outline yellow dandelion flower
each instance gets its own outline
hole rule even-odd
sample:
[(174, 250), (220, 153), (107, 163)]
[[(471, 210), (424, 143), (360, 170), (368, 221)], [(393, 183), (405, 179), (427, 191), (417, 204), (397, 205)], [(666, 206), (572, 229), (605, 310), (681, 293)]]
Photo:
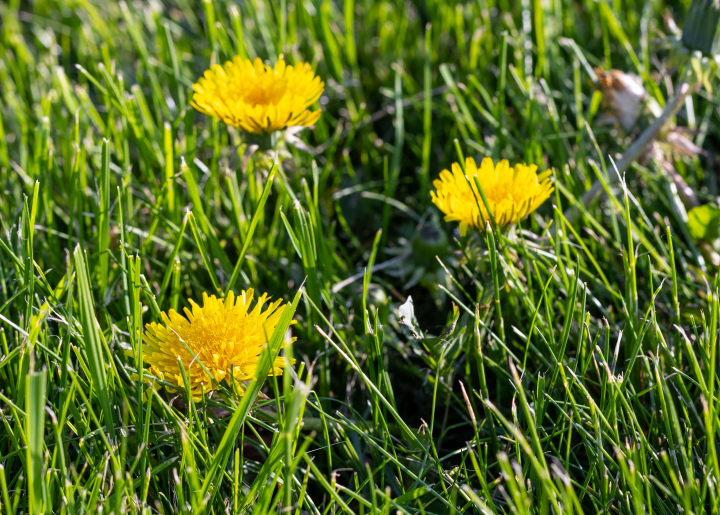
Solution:
[(486, 196), (496, 222), (500, 228), (516, 222), (535, 210), (549, 197), (553, 189), (550, 170), (537, 174), (537, 165), (516, 164), (512, 169), (507, 160), (502, 160), (495, 166), (490, 158), (484, 158), (479, 169), (473, 158), (467, 158), (465, 175), (458, 163), (453, 163), (451, 172), (447, 170), (441, 171), (439, 179), (433, 182), (437, 192), (431, 192), (432, 201), (445, 215), (445, 221), (459, 221), (459, 233), (464, 236), (469, 228), (484, 230), (489, 219), (488, 214), (474, 180), (477, 177)]
[[(253, 378), (264, 346), (273, 332), (286, 306), (280, 300), (270, 303), (262, 310), (268, 299), (265, 293), (256, 301), (254, 308), (250, 309), (254, 294), (250, 288), (236, 297), (231, 291), (224, 300), (203, 293), (203, 307), (190, 300), (192, 310), (184, 308), (185, 317), (173, 310), (161, 313), (163, 324), (149, 323), (143, 336), (145, 345), (143, 356), (153, 375), (181, 389), (185, 388), (177, 360), (180, 356), (194, 398), (201, 396), (201, 385), (205, 392), (218, 389), (218, 384), (224, 380), (229, 384), (234, 381), (238, 391), (244, 392), (243, 382)], [(281, 356), (275, 360), (272, 374), (282, 374), (285, 363)]]
[(194, 93), (191, 104), (199, 111), (219, 119), (228, 124), (248, 133), (265, 134), (284, 129), (291, 126), (309, 126), (315, 123), (320, 115), (320, 110), (313, 111), (307, 110), (320, 96), (324, 89), (324, 83), (314, 73), (309, 63), (301, 63), (295, 66), (287, 66), (282, 55), (273, 68), (266, 65), (257, 57), (254, 62), (236, 56), (233, 60), (226, 62), (224, 66), (214, 65), (193, 86)]

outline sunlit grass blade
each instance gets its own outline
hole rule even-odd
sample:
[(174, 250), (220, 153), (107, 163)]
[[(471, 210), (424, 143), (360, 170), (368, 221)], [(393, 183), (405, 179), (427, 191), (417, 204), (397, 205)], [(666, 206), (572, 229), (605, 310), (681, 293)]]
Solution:
[(242, 269), (242, 264), (246, 253), (252, 241), (257, 224), (260, 217), (264, 210), (268, 197), (270, 193), (275, 175), (279, 167), (279, 163), (275, 163), (270, 172), (255, 211), (252, 218), (244, 240), (242, 248), (234, 269), (227, 286), (225, 289), (225, 294), (232, 290), (239, 276)]
[[(273, 363), (284, 343), (285, 333), (289, 327), (302, 293), (302, 289), (299, 289), (294, 298), (292, 303), (286, 306), (279, 321), (270, 337), (257, 365), (255, 375), (245, 390), (242, 398), (235, 410), (229, 422), (213, 458), (202, 486), (201, 497), (204, 498), (220, 469), (227, 460), (236, 437), (262, 386), (273, 367)], [(217, 492), (217, 484), (214, 491)]]
[(47, 504), (44, 476), (44, 429), (46, 394), (47, 372), (31, 372), (28, 376), (26, 398), (27, 423), (26, 427), (27, 455), (28, 505), (30, 514), (39, 515), (44, 512), (44, 508)]
[(115, 431), (114, 414), (111, 403), (106, 374), (105, 353), (103, 349), (102, 336), (95, 314), (92, 290), (90, 286), (85, 255), (81, 247), (77, 246), (73, 253), (73, 262), (75, 270), (77, 285), (77, 294), (76, 298), (79, 305), (79, 315), (83, 330), (82, 343), (88, 359), (88, 363), (94, 394), (99, 400), (106, 430), (111, 441), (115, 442)]

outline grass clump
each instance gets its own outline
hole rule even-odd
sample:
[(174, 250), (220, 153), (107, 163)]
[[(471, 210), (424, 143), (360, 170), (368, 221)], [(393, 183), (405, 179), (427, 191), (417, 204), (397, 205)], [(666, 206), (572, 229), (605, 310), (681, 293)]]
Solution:
[[(717, 371), (720, 265), (717, 223), (717, 182), (712, 151), (718, 138), (715, 59), (681, 48), (680, 33), (687, 5), (673, 2), (597, 2), (329, 0), (127, 2), (10, 1), (0, 6), (0, 502), (4, 513), (465, 513), (716, 513), (720, 510)], [(264, 101), (262, 115), (234, 102), (239, 92), (224, 85), (224, 107), (203, 94), (203, 114), (194, 109), (193, 85), (212, 66), (216, 85), (222, 64), (237, 58), (236, 63), (303, 64), (293, 83), (279, 85), (266, 76), (251, 103)], [(283, 304), (269, 322), (230, 327), (221, 314), (252, 288)], [(517, 205), (487, 173), (468, 174), (465, 157), (490, 160), (506, 173), (523, 174), (514, 184), (542, 183), (541, 193)], [(442, 206), (466, 197), (462, 216), (444, 220), (430, 194), (443, 169), (457, 171)], [(212, 323), (189, 333), (171, 311), (186, 313), (205, 295), (214, 302)], [(253, 326), (252, 344), (225, 355), (212, 350), (238, 334)], [(294, 86), (306, 93), (283, 97)]]

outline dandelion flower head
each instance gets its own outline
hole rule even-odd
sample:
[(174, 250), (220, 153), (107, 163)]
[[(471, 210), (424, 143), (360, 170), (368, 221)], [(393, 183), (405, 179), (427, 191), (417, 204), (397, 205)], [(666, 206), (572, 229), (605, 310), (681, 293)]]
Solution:
[(496, 166), (490, 158), (483, 159), (479, 168), (473, 158), (466, 158), (464, 174), (459, 163), (452, 163), (452, 171), (444, 170), (440, 173), (440, 178), (433, 182), (436, 191), (431, 192), (432, 201), (445, 215), (445, 221), (459, 221), (459, 232), (463, 237), (469, 229), (484, 230), (489, 219), (487, 211), (475, 182), (475, 176), (479, 180), (497, 224), (501, 228), (516, 222), (537, 209), (550, 195), (553, 189), (549, 170), (538, 174), (536, 165), (517, 164), (511, 168), (507, 160), (500, 161)]
[[(145, 363), (149, 365), (153, 375), (181, 389), (185, 388), (178, 362), (180, 356), (193, 397), (199, 398), (203, 390), (207, 392), (218, 389), (218, 385), (224, 380), (242, 394), (244, 390), (244, 382), (254, 377), (262, 350), (272, 334), (286, 306), (279, 300), (268, 304), (268, 295), (263, 294), (250, 310), (255, 292), (250, 289), (235, 296), (231, 291), (224, 300), (203, 293), (203, 307), (189, 299), (192, 309), (184, 308), (185, 317), (173, 310), (161, 314), (163, 324), (148, 323), (143, 338), (145, 345), (143, 355)], [(286, 362), (281, 356), (274, 361), (272, 375), (281, 374)]]
[(253, 61), (236, 56), (232, 61), (226, 62), (223, 66), (213, 65), (193, 86), (194, 93), (191, 103), (197, 110), (214, 117), (245, 132), (259, 134), (265, 134), (284, 129), (291, 126), (309, 126), (315, 123), (320, 115), (320, 110), (312, 111), (307, 109), (318, 100), (324, 89), (324, 83), (314, 73), (309, 63), (300, 63), (294, 66), (287, 66), (282, 56), (272, 68), (257, 58)]

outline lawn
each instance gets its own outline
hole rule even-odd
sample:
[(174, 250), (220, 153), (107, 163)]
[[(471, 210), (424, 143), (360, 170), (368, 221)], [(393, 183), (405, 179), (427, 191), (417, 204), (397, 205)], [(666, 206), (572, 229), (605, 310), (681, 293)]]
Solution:
[(240, 513), (348, 514), (535, 513), (718, 514), (720, 509), (718, 321), (720, 317), (720, 216), (717, 163), (720, 9), (710, 0), (476, 0), (177, 0), (173, 1), (5, 0), (0, 3), (0, 500), (3, 514)]

